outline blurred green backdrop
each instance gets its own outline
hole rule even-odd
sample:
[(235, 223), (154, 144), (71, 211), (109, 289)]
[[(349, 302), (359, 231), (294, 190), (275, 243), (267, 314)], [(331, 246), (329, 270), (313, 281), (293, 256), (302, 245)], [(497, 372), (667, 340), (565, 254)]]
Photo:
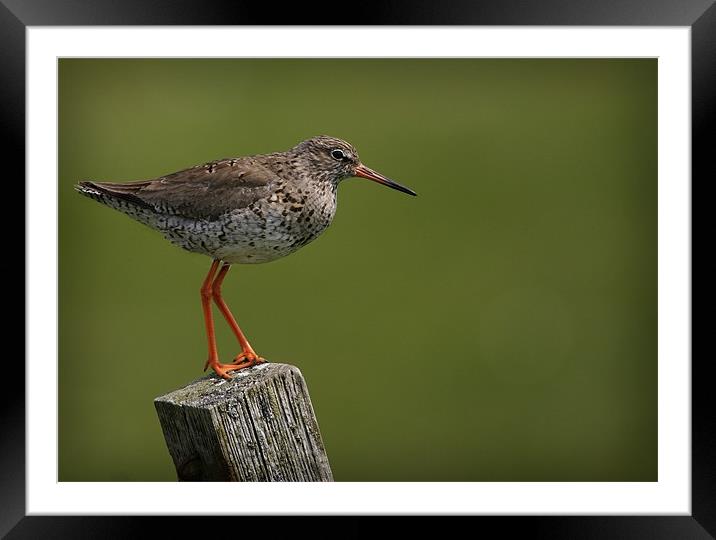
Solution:
[[(321, 238), (289, 257), (266, 265), (235, 266), (224, 285), (225, 296), (257, 351), (270, 360), (298, 365), (306, 378), (335, 477), (339, 481), (657, 481), (657, 62), (653, 59), (190, 59), (60, 59), (59, 64), (59, 481), (170, 481), (176, 479), (151, 400), (200, 376), (207, 353), (198, 291), (211, 260), (173, 247), (154, 231), (73, 192), (78, 179), (130, 180), (154, 177), (217, 158), (283, 150), (308, 137), (326, 133), (353, 142), (367, 165), (418, 191), (417, 199), (356, 178), (341, 184), (336, 221)], [(223, 321), (217, 324), (220, 355), (227, 361), (239, 350)]]

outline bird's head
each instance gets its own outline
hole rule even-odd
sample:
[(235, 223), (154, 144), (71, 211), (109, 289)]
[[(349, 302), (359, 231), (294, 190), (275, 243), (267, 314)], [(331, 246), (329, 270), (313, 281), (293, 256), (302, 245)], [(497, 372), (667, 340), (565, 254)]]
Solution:
[(343, 179), (351, 177), (359, 177), (369, 179), (405, 193), (415, 196), (416, 192), (363, 165), (356, 150), (350, 143), (334, 137), (326, 136), (318, 136), (301, 142), (295, 148), (296, 153), (307, 159), (313, 172), (319, 179), (332, 182), (335, 186)]

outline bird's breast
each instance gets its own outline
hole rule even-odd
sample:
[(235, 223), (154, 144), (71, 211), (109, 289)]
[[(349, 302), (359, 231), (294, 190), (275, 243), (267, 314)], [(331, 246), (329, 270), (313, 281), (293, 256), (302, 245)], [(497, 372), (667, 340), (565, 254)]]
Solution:
[(268, 262), (285, 256), (306, 245), (319, 236), (330, 224), (335, 214), (336, 206), (335, 192), (311, 194), (301, 190), (291, 192), (281, 191), (246, 208), (229, 213), (222, 222), (223, 238), (214, 256), (230, 263), (259, 263)]

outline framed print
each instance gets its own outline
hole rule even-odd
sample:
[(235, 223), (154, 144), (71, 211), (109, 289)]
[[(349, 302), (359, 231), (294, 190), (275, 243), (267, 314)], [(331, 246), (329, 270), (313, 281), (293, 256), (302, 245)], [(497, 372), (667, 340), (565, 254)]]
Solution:
[[(691, 180), (709, 171), (707, 136), (713, 129), (716, 7), (703, 0), (650, 7), (635, 1), (597, 10), (589, 3), (541, 3), (538, 11), (516, 3), (391, 4), (374, 10), (357, 6), (350, 22), (327, 20), (319, 26), (294, 6), (274, 15), (261, 6), (183, 3), (112, 6), (2, 0), (3, 117), (10, 153), (7, 178), (26, 178), (26, 377), (10, 386), (4, 414), (2, 532), (11, 538), (127, 534), (146, 516), (351, 516), (357, 531), (377, 515), (470, 516), (505, 530), (547, 537), (707, 537), (716, 534), (713, 423), (703, 359), (691, 353)], [(274, 259), (295, 228), (271, 235), (242, 217), (215, 234), (215, 223), (246, 207), (259, 216), (253, 200), (214, 214), (227, 198), (204, 200), (214, 185), (204, 177), (228, 163), (250, 164), (241, 192), (280, 188), (264, 197), (313, 226), (327, 203), (332, 221), (337, 192), (342, 195), (334, 223), (318, 241), (270, 265), (240, 264), (226, 281), (225, 293), (239, 316), (228, 315), (215, 282), (209, 289), (230, 327), (211, 328), (211, 295), (202, 304), (212, 370), (234, 331), (244, 355), (253, 350), (235, 321), (241, 323), (259, 353), (273, 362), (297, 364), (306, 378), (336, 482), (179, 482), (151, 401), (200, 376), (206, 350), (197, 291), (210, 255), (221, 282), (230, 264)], [(205, 192), (164, 191), (168, 199), (149, 200), (181, 172), (206, 184)], [(77, 194), (76, 189), (151, 226), (194, 255), (182, 253), (148, 229)], [(264, 175), (308, 179), (295, 200)], [(218, 247), (232, 227), (240, 227), (241, 253)], [(314, 183), (339, 166), (330, 198)], [(371, 182), (337, 182), (357, 175)]]

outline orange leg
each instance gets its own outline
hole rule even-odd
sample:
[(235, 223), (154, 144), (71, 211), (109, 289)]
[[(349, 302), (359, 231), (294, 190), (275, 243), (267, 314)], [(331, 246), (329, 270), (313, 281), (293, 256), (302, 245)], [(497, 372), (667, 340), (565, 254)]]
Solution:
[(214, 281), (212, 286), (213, 298), (217, 306), (231, 328), (239, 343), (242, 351), (234, 360), (233, 364), (242, 368), (265, 362), (266, 360), (258, 356), (253, 349), (246, 338), (235, 319), (228, 306), (221, 296), (221, 286), (226, 275), (230, 268), (230, 264), (224, 263)]
[(228, 371), (240, 369), (240, 367), (233, 365), (223, 365), (219, 363), (213, 319), (211, 307), (211, 300), (213, 296), (212, 285), (220, 262), (217, 258), (213, 262), (200, 290), (206, 331), (208, 343), (208, 359), (205, 365), (204, 369), (210, 366), (218, 375), (226, 379), (229, 379)]

